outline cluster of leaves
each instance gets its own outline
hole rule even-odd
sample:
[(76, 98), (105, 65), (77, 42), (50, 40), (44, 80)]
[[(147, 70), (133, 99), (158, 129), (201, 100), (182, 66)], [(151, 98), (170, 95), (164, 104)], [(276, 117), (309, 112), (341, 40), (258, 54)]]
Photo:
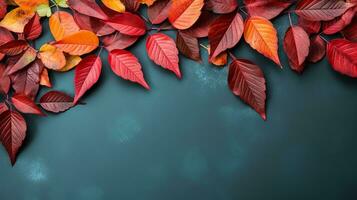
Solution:
[[(238, 5), (238, 0), (59, 0), (0, 0), (0, 91), (3, 95), (3, 101), (0, 105), (0, 140), (7, 150), (12, 164), (15, 164), (17, 154), (26, 136), (27, 124), (21, 113), (28, 114), (45, 115), (43, 110), (54, 113), (63, 112), (78, 104), (85, 93), (97, 83), (101, 75), (102, 63), (100, 55), (103, 49), (109, 52), (108, 61), (113, 72), (119, 77), (139, 84), (149, 90), (150, 86), (145, 80), (141, 65), (137, 57), (126, 49), (141, 39), (146, 39), (146, 49), (148, 57), (157, 65), (174, 73), (178, 78), (182, 77), (179, 65), (179, 52), (190, 59), (201, 62), (200, 45), (209, 52), (209, 62), (218, 66), (225, 66), (230, 56), (232, 60), (229, 67), (228, 84), (233, 93), (258, 112), (265, 121), (266, 117), (265, 107), (266, 101), (266, 81), (262, 70), (251, 61), (235, 57), (231, 51), (243, 37), (246, 43), (258, 52), (282, 67), (278, 53), (278, 41), (277, 32), (270, 20), (282, 14), (287, 14), (291, 25), (286, 32), (283, 46), (293, 70), (302, 72), (307, 62), (319, 62), (326, 54), (334, 70), (351, 77), (357, 77), (357, 31), (356, 0), (244, 0), (244, 5)], [(74, 98), (60, 91), (49, 91), (36, 101), (38, 92), (41, 86), (52, 87), (49, 72), (65, 72), (75, 68), (74, 89)], [(41, 17), (49, 17), (49, 26), (54, 40), (47, 43), (36, 49), (33, 42), (42, 34)], [(327, 41), (322, 34), (328, 35), (335, 34), (344, 38)], [(176, 41), (163, 32), (167, 30), (176, 31)], [(139, 14), (140, 7), (146, 7), (148, 19)], [(199, 43), (200, 38), (208, 38), (209, 45), (205, 46)], [(291, 14), (298, 15), (298, 23), (294, 25), (291, 19)], [(98, 48), (98, 54), (89, 54)]]

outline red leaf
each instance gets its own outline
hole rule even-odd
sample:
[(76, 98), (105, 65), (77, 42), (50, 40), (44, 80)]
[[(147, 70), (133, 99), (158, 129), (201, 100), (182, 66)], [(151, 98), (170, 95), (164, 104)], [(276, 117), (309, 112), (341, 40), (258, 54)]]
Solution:
[(354, 42), (357, 42), (357, 15), (353, 20), (351, 24), (346, 27), (342, 32), (342, 35), (347, 39)]
[(292, 69), (298, 72), (302, 72), (304, 68), (304, 63), (309, 53), (310, 44), (310, 40), (308, 35), (303, 28), (302, 28), (298, 26), (292, 26), (290, 27), (289, 27), (285, 35), (284, 42), (284, 49), (289, 59), (289, 62)]
[(13, 104), (16, 108), (18, 110), (23, 113), (28, 114), (44, 115), (40, 109), (35, 103), (34, 101), (25, 95), (21, 94), (15, 94), (11, 99)]
[(207, 0), (206, 3), (207, 9), (210, 10), (215, 13), (221, 14), (225, 14), (235, 11), (238, 6), (238, 1), (236, 0)]
[(353, 18), (355, 14), (355, 8), (351, 8), (345, 13), (341, 16), (330, 21), (324, 22), (323, 25), (323, 33), (329, 35), (337, 33), (344, 29), (347, 26), (351, 23)]
[(198, 39), (192, 36), (181, 31), (178, 31), (176, 41), (177, 47), (182, 54), (191, 59), (197, 61), (201, 61), (201, 58), (199, 46)]
[(160, 1), (156, 1), (152, 6), (148, 7), (147, 13), (150, 21), (153, 24), (159, 24), (165, 21), (168, 17), (169, 10), (171, 6), (171, 0), (162, 0)]
[(27, 128), (25, 119), (22, 116), (22, 115), (15, 111), (11, 111), (10, 110), (3, 112), (0, 116), (0, 140), (7, 151), (11, 161), (12, 165), (14, 165), (15, 164), (18, 151), (22, 145), (24, 140), (26, 136), (26, 132)]
[[(2, 27), (0, 27), (0, 47), (3, 43), (4, 44), (10, 41), (14, 40), (14, 38), (10, 31), (9, 31), (6, 29)], [(2, 53), (0, 53), (0, 62), (3, 59), (5, 55)]]
[(354, 4), (343, 2), (345, 1), (339, 0), (303, 0), (299, 1), (296, 7), (295, 13), (301, 17), (311, 21), (328, 21), (333, 19), (344, 14), (347, 10), (353, 6), (354, 6)]
[(304, 29), (308, 34), (314, 34), (319, 33), (321, 26), (321, 22), (319, 21), (312, 21), (306, 20), (303, 18), (299, 17), (298, 20), (298, 25)]
[(10, 41), (1, 45), (0, 48), (0, 53), (2, 53), (11, 56), (17, 55), (21, 53), (28, 48), (28, 45), (26, 41), (22, 40), (13, 40), (11, 41)]
[(13, 65), (9, 65), (8, 69), (9, 69), (7, 73), (10, 75), (26, 67), (27, 66), (36, 59), (37, 54), (36, 50), (31, 47), (29, 47), (18, 59)]
[(266, 120), (265, 104), (266, 102), (266, 82), (262, 70), (256, 65), (249, 60), (239, 59), (234, 59), (229, 68), (228, 80), (228, 84), (233, 93), (241, 98), (244, 102), (248, 104), (259, 113), (264, 120)]
[(41, 107), (47, 111), (55, 113), (58, 113), (66, 111), (71, 108), (73, 107), (73, 98), (66, 94), (62, 92), (58, 91), (50, 91), (41, 97), (40, 102)]
[(0, 63), (0, 93), (2, 93), (7, 94), (9, 90), (11, 82), (10, 83), (10, 78), (5, 74), (5, 70), (6, 70), (3, 64)]
[(281, 0), (244, 0), (245, 5), (248, 12), (251, 16), (258, 16), (263, 17), (270, 20), (274, 18), (279, 15), (282, 11), (289, 7), (292, 3), (287, 1)]
[(109, 18), (97, 4), (95, 0), (67, 0), (68, 5), (73, 9), (82, 14), (86, 15), (100, 19), (105, 20)]
[(0, 0), (0, 19), (1, 19), (6, 15), (7, 9), (7, 4), (5, 0)]
[(118, 32), (114, 33), (114, 34), (102, 37), (102, 42), (104, 45), (104, 46), (109, 52), (115, 49), (125, 49), (130, 46), (134, 44), (138, 39), (138, 36), (131, 36), (122, 34)]
[(80, 62), (76, 68), (75, 73), (75, 80), (74, 78), (75, 86), (75, 97), (73, 102), (74, 106), (84, 94), (98, 81), (101, 73), (102, 65), (102, 63), (101, 58), (95, 55), (91, 55), (86, 57)]
[(164, 34), (160, 33), (155, 33), (157, 34), (150, 35), (147, 39), (146, 44), (146, 48), (149, 58), (153, 61), (158, 65), (175, 73), (178, 78), (181, 78), (181, 74), (178, 62), (179, 64), (178, 50), (174, 41), (168, 36)]
[(202, 13), (200, 17), (196, 23), (191, 27), (188, 29), (181, 31), (183, 32), (197, 38), (207, 37), (208, 35), (209, 27), (216, 18), (216, 15), (215, 15), (210, 12), (206, 11), (202, 11)]
[(6, 111), (8, 110), (8, 106), (4, 103), (0, 103), (0, 114), (1, 114)]
[(124, 4), (127, 11), (134, 12), (138, 11), (139, 8), (141, 4), (137, 1), (133, 0), (122, 0), (120, 1)]
[(38, 38), (41, 35), (42, 31), (42, 26), (40, 22), (40, 18), (38, 14), (35, 14), (34, 16), (25, 27), (24, 30), (24, 34), (26, 39), (29, 40), (34, 40)]
[(119, 14), (118, 14), (114, 17), (106, 21), (107, 24), (111, 26), (118, 31), (123, 34), (134, 36), (140, 36), (145, 34), (146, 32), (146, 27), (145, 23), (142, 18), (137, 15), (127, 12)]
[(354, 43), (344, 39), (334, 39), (336, 40), (331, 40), (327, 45), (327, 55), (328, 59), (334, 70), (341, 73), (342, 74), (352, 77), (357, 78), (357, 43)]
[(244, 23), (242, 18), (239, 13), (234, 12), (230, 14), (220, 16), (211, 24), (209, 30), (208, 37), (210, 44), (211, 49), (210, 58), (214, 58), (224, 51), (235, 46), (239, 41), (243, 35)]
[(141, 66), (138, 60), (131, 52), (124, 50), (116, 49), (118, 50), (114, 50), (109, 53), (109, 58), (108, 58), (111, 68), (115, 74), (124, 79), (127, 80), (138, 83), (144, 87), (145, 88), (149, 90), (150, 88), (146, 81), (145, 81)]
[(75, 11), (73, 16), (75, 21), (79, 27), (83, 30), (88, 30), (93, 32), (97, 34), (97, 36), (101, 36), (108, 35), (114, 32), (116, 30), (112, 28), (112, 27), (108, 25), (103, 21), (99, 19), (92, 17), (76, 12)]
[(311, 62), (315, 63), (319, 61), (325, 56), (326, 50), (326, 44), (324, 40), (318, 35), (317, 35), (312, 38), (311, 37), (310, 44), (310, 52), (308, 57), (307, 60)]
[(169, 16), (168, 18), (171, 24), (177, 29), (184, 30), (190, 28), (198, 19), (201, 13), (201, 10), (204, 5), (204, 0), (174, 0), (176, 1), (172, 1), (172, 4), (169, 12)]

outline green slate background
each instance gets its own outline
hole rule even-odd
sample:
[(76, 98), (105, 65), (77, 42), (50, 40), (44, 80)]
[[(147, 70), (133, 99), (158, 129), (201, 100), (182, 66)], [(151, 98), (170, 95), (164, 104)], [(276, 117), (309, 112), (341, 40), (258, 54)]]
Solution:
[[(226, 84), (227, 68), (219, 69), (205, 63), (200, 64), (184, 58), (180, 59), (183, 79), (179, 80), (172, 74), (154, 65), (148, 58), (145, 51), (145, 40), (141, 41), (130, 49), (140, 58), (147, 79), (152, 88), (149, 92), (134, 84), (121, 80), (112, 73), (106, 60), (107, 54), (103, 54), (104, 67), (100, 82), (84, 99), (87, 105), (77, 107), (63, 114), (46, 117), (28, 117), (29, 130), (26, 142), (15, 166), (11, 167), (4, 149), (0, 150), (0, 199), (13, 200), (102, 200), (114, 199), (135, 200), (259, 200), (263, 199), (316, 200), (357, 200), (357, 120), (357, 81), (337, 74), (330, 67), (326, 59), (317, 64), (309, 64), (302, 76), (289, 70), (286, 57), (280, 47), (280, 54), (285, 68), (282, 70), (241, 41), (235, 51), (236, 56), (253, 60), (263, 69), (268, 83), (267, 122), (263, 121), (253, 110), (231, 94)], [(56, 74), (52, 76), (55, 88), (73, 94), (73, 71), (65, 74)], [(281, 41), (288, 26), (287, 15), (274, 20)], [(43, 36), (37, 45), (52, 39), (46, 26)], [(207, 53), (202, 50), (203, 59), (207, 60)]]

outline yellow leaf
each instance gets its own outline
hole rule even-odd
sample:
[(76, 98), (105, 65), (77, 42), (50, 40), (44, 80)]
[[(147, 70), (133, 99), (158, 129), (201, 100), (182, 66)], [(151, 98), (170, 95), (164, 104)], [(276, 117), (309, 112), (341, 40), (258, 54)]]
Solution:
[(102, 3), (107, 7), (111, 9), (120, 13), (126, 12), (125, 11), (125, 5), (119, 0), (102, 0)]
[(14, 0), (15, 3), (22, 8), (27, 9), (36, 9), (38, 5), (44, 4), (49, 5), (49, 1), (47, 0)]
[(272, 23), (268, 20), (262, 17), (255, 16), (248, 18), (245, 25), (244, 34), (245, 41), (250, 44), (251, 47), (270, 59), (280, 66), (281, 65), (278, 53), (278, 41), (277, 32)]
[(63, 68), (66, 64), (66, 59), (62, 51), (55, 47), (55, 46), (49, 44), (45, 44), (40, 48), (39, 57), (43, 63), (46, 68), (54, 70), (59, 70)]
[(79, 31), (80, 29), (79, 27), (74, 20), (73, 16), (70, 14), (66, 12), (62, 11), (58, 11), (51, 16), (49, 20), (49, 24), (50, 30), (52, 34), (56, 41), (58, 41), (60, 40), (64, 37), (70, 35)]
[(10, 31), (18, 33), (23, 33), (24, 29), (24, 28), (26, 25), (31, 19), (34, 16), (35, 12), (31, 10), (29, 10), (23, 9), (19, 7), (17, 8), (16, 8), (7, 13), (6, 15), (0, 23), (0, 26), (5, 28), (9, 30)]
[(157, 0), (137, 0), (142, 4), (147, 4), (145, 5), (150, 6)]
[(82, 30), (70, 35), (69, 35), (65, 37), (59, 41), (55, 42), (54, 45), (63, 51), (70, 54), (71, 55), (81, 55), (89, 53), (97, 48), (99, 44), (99, 40), (97, 36), (93, 32), (85, 30)]
[(64, 67), (58, 71), (62, 72), (65, 72), (70, 70), (77, 66), (81, 60), (82, 60), (80, 56), (72, 55), (66, 55), (66, 59), (67, 61), (65, 67)]
[(46, 68), (43, 68), (43, 70), (40, 76), (40, 85), (45, 86), (51, 88), (52, 86), (49, 76), (48, 71)]

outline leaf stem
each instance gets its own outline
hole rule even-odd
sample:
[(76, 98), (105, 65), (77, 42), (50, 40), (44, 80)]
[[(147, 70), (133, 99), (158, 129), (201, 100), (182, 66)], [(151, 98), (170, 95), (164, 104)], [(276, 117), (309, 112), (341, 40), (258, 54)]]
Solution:
[(288, 15), (290, 26), (293, 26), (291, 15), (291, 12), (289, 12)]
[(248, 13), (247, 12), (243, 10), (244, 6), (240, 6), (242, 7), (239, 7), (239, 10), (244, 14), (247, 16), (248, 16)]
[(228, 51), (228, 53), (232, 60), (236, 60), (237, 59), (235, 55), (230, 51)]
[(200, 43), (200, 46), (207, 50), (208, 52), (209, 48), (208, 47)]
[(329, 40), (325, 38), (325, 35), (324, 37), (322, 33), (319, 33), (319, 36), (327, 43), (329, 43)]

